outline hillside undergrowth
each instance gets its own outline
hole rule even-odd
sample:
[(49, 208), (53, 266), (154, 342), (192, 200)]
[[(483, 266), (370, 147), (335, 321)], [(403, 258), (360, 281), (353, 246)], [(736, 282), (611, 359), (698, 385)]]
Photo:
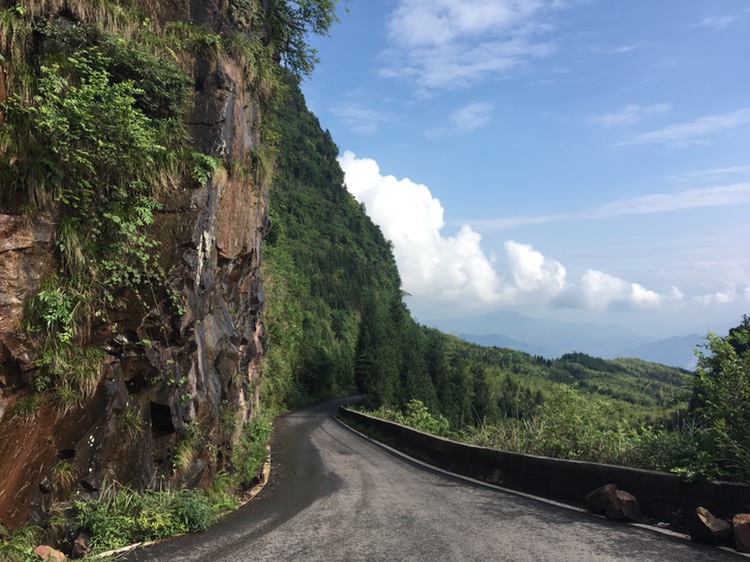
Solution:
[[(689, 379), (688, 392), (683, 393), (682, 406), (656, 423), (643, 420), (633, 423), (622, 417), (621, 406), (608, 395), (592, 395), (583, 387), (555, 383), (545, 391), (543, 401), (531, 411), (519, 416), (506, 416), (494, 421), (485, 418), (480, 424), (448, 429), (447, 421), (439, 412), (431, 411), (420, 401), (410, 401), (403, 410), (381, 408), (370, 413), (417, 429), (467, 443), (509, 451), (563, 459), (587, 461), (676, 473), (688, 479), (718, 479), (750, 483), (750, 439), (746, 430), (750, 420), (747, 403), (750, 392), (750, 319), (746, 316), (740, 325), (734, 328), (723, 338), (710, 333), (702, 349), (697, 349), (698, 369)], [(578, 360), (584, 360), (589, 367), (596, 365), (603, 373), (631, 360), (610, 362), (575, 354)], [(665, 370), (661, 375), (677, 375)]]

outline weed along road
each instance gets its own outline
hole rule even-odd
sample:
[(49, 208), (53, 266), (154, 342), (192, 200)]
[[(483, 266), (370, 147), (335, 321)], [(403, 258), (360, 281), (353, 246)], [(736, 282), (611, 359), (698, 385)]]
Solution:
[(614, 523), (590, 515), (468, 482), (418, 465), (393, 454), (351, 432), (332, 418), (339, 403), (327, 403), (283, 416), (278, 420), (272, 443), (272, 469), (270, 482), (252, 501), (203, 534), (185, 536), (128, 554), (127, 561), (321, 561), (499, 561), (583, 560), (692, 561), (742, 560), (741, 556), (644, 529)]

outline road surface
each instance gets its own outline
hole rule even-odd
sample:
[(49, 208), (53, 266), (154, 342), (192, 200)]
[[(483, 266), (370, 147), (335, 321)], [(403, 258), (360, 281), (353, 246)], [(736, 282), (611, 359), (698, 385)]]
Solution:
[(272, 442), (272, 469), (270, 481), (253, 500), (204, 533), (182, 537), (130, 553), (126, 561), (232, 562), (267, 561), (486, 561), (604, 561), (617, 560), (658, 561), (742, 561), (742, 556), (652, 531), (618, 523), (446, 475), (401, 458), (358, 436), (332, 419), (338, 404), (328, 403), (279, 417)]

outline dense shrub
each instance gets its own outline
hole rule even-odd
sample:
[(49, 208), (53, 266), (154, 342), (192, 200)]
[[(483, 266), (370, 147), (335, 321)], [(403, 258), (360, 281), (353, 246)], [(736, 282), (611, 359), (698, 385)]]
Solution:
[(188, 489), (152, 491), (141, 494), (126, 487), (107, 485), (96, 500), (78, 501), (74, 504), (77, 512), (76, 521), (81, 528), (91, 533), (92, 539), (91, 544), (94, 551), (99, 552), (118, 548), (140, 541), (151, 540), (188, 532), (200, 532), (206, 530), (216, 519), (218, 511), (208, 494), (198, 490)]
[(237, 478), (242, 487), (246, 488), (250, 486), (266, 459), (266, 445), (271, 437), (272, 429), (272, 413), (267, 412), (251, 420), (246, 426), (238, 444), (235, 449), (232, 460), (234, 471)]
[(431, 413), (425, 404), (421, 400), (413, 399), (407, 403), (403, 412), (398, 410), (392, 410), (384, 408), (375, 413), (376, 414), (400, 424), (431, 434), (441, 436), (447, 435), (449, 431), (449, 422), (443, 415)]
[[(558, 384), (546, 390), (544, 401), (527, 417), (505, 417), (493, 423), (486, 421), (476, 426), (466, 425), (450, 433), (452, 437), (465, 442), (512, 451), (566, 459), (581, 460), (673, 472), (689, 479), (725, 479), (750, 482), (750, 318), (744, 317), (742, 324), (732, 329), (726, 337), (709, 334), (705, 345), (697, 352), (698, 368), (692, 380), (692, 397), (689, 410), (678, 410), (668, 424), (650, 425), (643, 423), (632, 425), (624, 421), (610, 399), (585, 393), (570, 385)], [(430, 433), (446, 435), (443, 426), (436, 423), (423, 404), (415, 401), (409, 403), (404, 413), (381, 409), (376, 414)], [(565, 357), (565, 361), (582, 360), (601, 369), (612, 369), (611, 364), (587, 360), (585, 356), (571, 354)]]

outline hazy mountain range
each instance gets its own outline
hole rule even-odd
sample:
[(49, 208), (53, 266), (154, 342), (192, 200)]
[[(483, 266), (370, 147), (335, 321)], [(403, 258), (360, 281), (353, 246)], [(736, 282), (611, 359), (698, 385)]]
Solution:
[(479, 317), (437, 320), (433, 325), (442, 330), (481, 345), (511, 348), (548, 358), (556, 358), (566, 353), (576, 351), (603, 358), (634, 357), (667, 365), (688, 369), (694, 369), (695, 358), (692, 348), (704, 342), (704, 336), (693, 334), (660, 340), (643, 337), (621, 326), (563, 322), (530, 318), (517, 313), (506, 311), (496, 311)]

